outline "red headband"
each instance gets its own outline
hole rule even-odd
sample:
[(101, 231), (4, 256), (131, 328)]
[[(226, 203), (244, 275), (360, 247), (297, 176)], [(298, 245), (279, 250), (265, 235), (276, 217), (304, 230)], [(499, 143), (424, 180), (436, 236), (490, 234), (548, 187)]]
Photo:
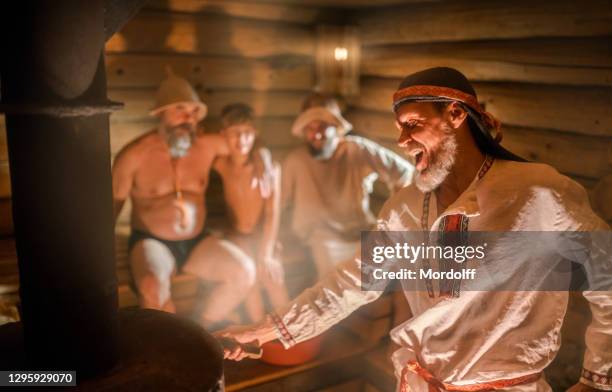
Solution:
[(501, 141), (501, 130), (500, 132), (501, 123), (492, 115), (488, 112), (480, 105), (475, 96), (456, 89), (446, 87), (425, 85), (415, 85), (398, 90), (393, 95), (393, 101), (394, 105), (398, 103), (402, 100), (409, 97), (416, 97), (423, 96), (440, 97), (452, 99), (461, 102), (465, 104), (478, 113), (485, 124), (489, 128), (497, 131), (495, 138), (497, 142)]

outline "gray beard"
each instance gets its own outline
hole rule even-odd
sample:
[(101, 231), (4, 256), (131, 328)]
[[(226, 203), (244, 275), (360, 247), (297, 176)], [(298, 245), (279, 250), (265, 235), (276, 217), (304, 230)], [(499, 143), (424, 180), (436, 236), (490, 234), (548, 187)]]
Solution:
[(431, 192), (440, 186), (448, 176), (456, 161), (457, 149), (457, 143), (456, 136), (452, 130), (447, 126), (442, 126), (445, 133), (445, 137), (436, 154), (435, 160), (431, 161), (425, 171), (416, 174), (415, 184), (420, 191), (424, 193)]
[[(195, 136), (195, 128), (188, 123), (184, 123), (173, 127), (168, 127), (162, 126), (161, 131), (169, 148), (170, 156), (174, 159), (182, 158), (187, 154), (193, 143)], [(178, 130), (187, 131), (187, 135), (183, 132), (179, 133)]]

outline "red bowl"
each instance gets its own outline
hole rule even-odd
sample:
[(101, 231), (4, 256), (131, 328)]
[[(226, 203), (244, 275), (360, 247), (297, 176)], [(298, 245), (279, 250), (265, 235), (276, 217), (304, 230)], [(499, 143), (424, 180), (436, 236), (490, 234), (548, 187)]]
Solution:
[(272, 365), (289, 366), (295, 366), (309, 361), (315, 358), (320, 353), (322, 337), (319, 336), (298, 344), (286, 350), (279, 341), (272, 341), (261, 346), (263, 351), (261, 360)]

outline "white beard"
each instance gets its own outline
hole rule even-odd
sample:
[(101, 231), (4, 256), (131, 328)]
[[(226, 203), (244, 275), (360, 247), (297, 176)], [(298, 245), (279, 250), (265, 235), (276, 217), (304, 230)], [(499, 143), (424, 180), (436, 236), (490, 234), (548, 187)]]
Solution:
[(194, 127), (187, 123), (184, 123), (174, 127), (160, 126), (160, 130), (162, 137), (164, 137), (169, 148), (169, 152), (172, 158), (176, 159), (184, 157), (188, 152), (192, 145), (196, 131)]
[(424, 193), (430, 192), (434, 190), (442, 184), (449, 174), (456, 161), (457, 149), (457, 145), (456, 136), (452, 129), (445, 124), (441, 130), (445, 135), (437, 152), (435, 158), (430, 161), (427, 168), (423, 172), (417, 173), (415, 180), (415, 184), (420, 191)]

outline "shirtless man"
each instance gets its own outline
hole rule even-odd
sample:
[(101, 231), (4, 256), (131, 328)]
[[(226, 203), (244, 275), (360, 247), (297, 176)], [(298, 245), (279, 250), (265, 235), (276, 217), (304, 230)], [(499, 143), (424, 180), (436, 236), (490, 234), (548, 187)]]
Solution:
[(132, 202), (131, 223), (132, 232), (129, 241), (129, 260), (135, 285), (138, 291), (141, 307), (175, 312), (170, 292), (172, 275), (185, 264), (192, 261), (191, 249), (205, 236), (203, 230), (206, 216), (204, 196), (207, 187), (210, 169), (216, 157), (229, 153), (225, 141), (220, 135), (202, 135), (197, 132), (197, 123), (206, 116), (207, 108), (186, 80), (169, 73), (168, 78), (162, 82), (158, 91), (156, 108), (150, 114), (159, 118), (159, 126), (130, 143), (118, 154), (113, 166), (113, 190), (115, 219), (119, 214), (125, 201), (129, 196)]
[[(221, 175), (225, 201), (229, 211), (231, 222), (230, 231), (222, 238), (208, 237), (194, 249), (194, 262), (187, 265), (185, 271), (218, 283), (205, 299), (200, 321), (207, 329), (214, 329), (238, 305), (245, 299), (248, 314), (253, 321), (260, 321), (264, 315), (260, 284), (266, 291), (273, 307), (279, 307), (288, 302), (282, 265), (275, 255), (275, 251), (279, 222), (280, 194), (280, 169), (278, 164), (272, 163), (268, 150), (262, 149), (254, 153), (256, 133), (253, 123), (252, 108), (243, 104), (233, 104), (224, 108), (222, 112), (223, 128), (221, 132), (229, 147), (230, 155), (217, 158), (212, 167)], [(255, 174), (254, 156), (258, 154), (266, 154), (264, 161), (267, 167), (263, 180), (259, 180)], [(240, 269), (249, 276), (248, 283), (235, 280), (236, 269)]]

